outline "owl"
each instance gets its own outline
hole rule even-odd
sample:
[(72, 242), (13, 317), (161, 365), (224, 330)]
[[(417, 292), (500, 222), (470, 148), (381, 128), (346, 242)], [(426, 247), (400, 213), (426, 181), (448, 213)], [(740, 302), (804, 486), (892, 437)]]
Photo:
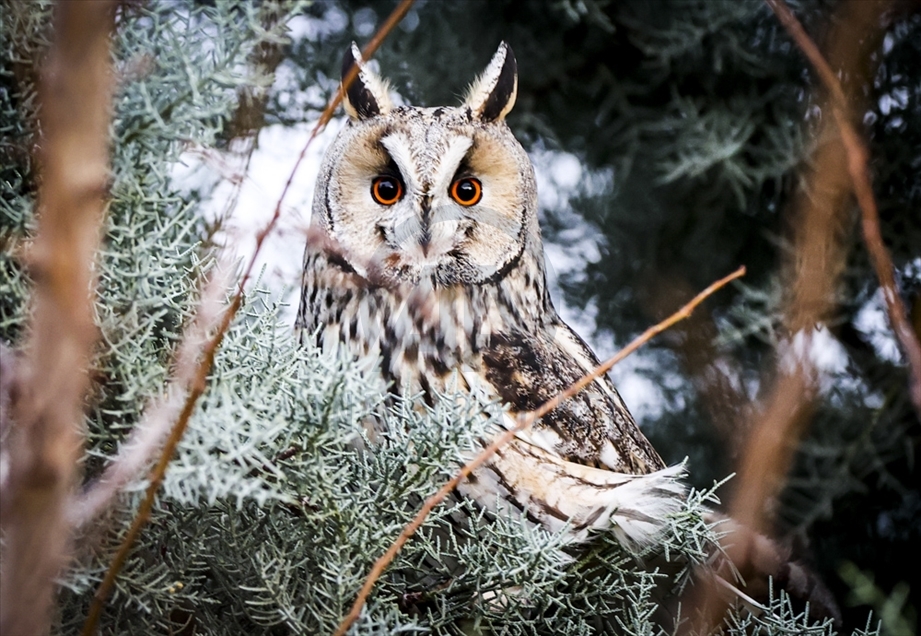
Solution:
[[(518, 413), (532, 410), (570, 386), (599, 363), (587, 345), (557, 314), (547, 289), (533, 165), (505, 122), (517, 96), (517, 64), (510, 47), (503, 42), (481, 76), (473, 82), (461, 106), (426, 108), (393, 104), (386, 84), (366, 65), (354, 43), (344, 58), (343, 79), (354, 65), (358, 75), (343, 93), (348, 120), (324, 157), (315, 191), (297, 324), (301, 339), (316, 337), (319, 347), (345, 346), (357, 357), (376, 356), (380, 361), (380, 372), (394, 389), (422, 394), (424, 400), (449, 389), (484, 396), (505, 404), (501, 426), (512, 427)], [(518, 514), (551, 531), (563, 529), (571, 542), (585, 541), (592, 531), (609, 530), (629, 549), (653, 543), (669, 514), (680, 508), (684, 492), (681, 466), (668, 467), (642, 434), (611, 381), (603, 376), (521, 433), (461, 485), (458, 490), (492, 512)]]

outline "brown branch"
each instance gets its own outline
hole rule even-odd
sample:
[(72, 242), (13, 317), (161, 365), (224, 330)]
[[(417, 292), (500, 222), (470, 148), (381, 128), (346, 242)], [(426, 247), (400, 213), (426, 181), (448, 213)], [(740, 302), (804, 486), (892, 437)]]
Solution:
[(730, 282), (745, 275), (744, 265), (731, 274), (713, 283), (668, 318), (645, 331), (616, 354), (585, 375), (567, 389), (535, 410), (518, 415), (516, 425), (498, 436), (473, 459), (465, 465), (433, 495), (428, 498), (412, 521), (406, 525), (387, 551), (374, 564), (351, 609), (335, 631), (333, 636), (343, 636), (358, 617), (375, 583), (403, 546), (419, 528), (432, 510), (467, 477), (519, 433), (529, 428), (532, 424), (609, 371), (612, 367), (656, 336), (680, 321), (686, 319), (702, 301)]
[(802, 352), (791, 352), (788, 359), (795, 368), (777, 380), (765, 402), (762, 412), (753, 424), (740, 461), (738, 485), (730, 507), (729, 519), (721, 519), (719, 529), (729, 532), (719, 540), (724, 558), (717, 561), (712, 572), (710, 563), (698, 568), (702, 586), (692, 590), (689, 606), (700, 611), (695, 620), (686, 624), (681, 634), (709, 634), (721, 621), (734, 595), (724, 589), (725, 582), (742, 578), (747, 594), (762, 587), (760, 579), (778, 575), (781, 563), (778, 546), (768, 539), (765, 529), (769, 518), (766, 508), (781, 490), (792, 459), (792, 452), (808, 422), (815, 396), (815, 385), (810, 362)]
[[(823, 121), (817, 138), (824, 141), (818, 146), (803, 181), (803, 188), (789, 210), (793, 228), (793, 248), (784, 278), (788, 292), (784, 314), (785, 326), (790, 335), (779, 347), (773, 385), (763, 400), (739, 461), (737, 486), (730, 506), (733, 532), (720, 541), (728, 560), (722, 564), (722, 575), (733, 569), (744, 576), (773, 574), (777, 563), (764, 563), (765, 550), (758, 546), (770, 536), (776, 499), (784, 485), (799, 440), (807, 425), (817, 392), (817, 373), (811, 356), (815, 333), (835, 311), (838, 285), (846, 264), (848, 224), (847, 206), (854, 180), (846, 144), (835, 130), (847, 121), (843, 109), (849, 101), (824, 58), (819, 74), (834, 80), (827, 105), (836, 115)], [(875, 39), (869, 27), (878, 15), (876, 3), (853, 0), (844, 7), (829, 38), (829, 50), (836, 64), (850, 77), (861, 78), (861, 64)], [(718, 579), (704, 573), (704, 584), (693, 591), (690, 606), (700, 611), (695, 622), (686, 624), (685, 633), (707, 633), (721, 622), (731, 598), (720, 588)], [(797, 22), (791, 27), (782, 0), (765, 0), (776, 10), (799, 43), (801, 37), (809, 41), (802, 47), (810, 59), (823, 58)]]
[[(909, 387), (911, 399), (917, 412), (921, 416), (921, 344), (910, 323), (907, 310), (895, 279), (893, 264), (882, 238), (878, 210), (873, 192), (868, 165), (869, 153), (865, 143), (852, 122), (853, 118), (850, 105), (836, 74), (783, 0), (765, 0), (817, 71), (822, 81), (833, 97), (833, 112), (848, 159), (847, 165), (856, 198), (862, 213), (862, 229), (865, 242), (882, 289), (891, 326), (907, 360), (911, 377)], [(871, 12), (871, 17), (876, 19), (876, 27), (883, 10)], [(889, 3), (878, 3), (884, 9)]]
[(96, 337), (92, 303), (94, 284), (93, 265), (107, 198), (109, 129), (113, 80), (110, 58), (110, 34), (114, 21), (114, 2), (59, 3), (54, 16), (54, 40), (40, 83), (40, 117), (42, 136), (38, 158), (41, 172), (38, 204), (39, 230), (27, 260), (34, 283), (32, 317), (23, 361), (17, 370), (18, 384), (11, 406), (12, 421), (4, 449), (9, 455), (9, 473), (2, 496), (3, 565), (0, 569), (0, 634), (46, 634), (50, 627), (55, 580), (69, 556), (70, 535), (65, 506), (77, 479), (82, 440), (83, 401), (88, 385), (87, 369)]
[[(326, 107), (297, 159), (275, 207), (272, 217), (264, 228), (257, 233), (255, 249), (248, 262), (230, 305), (224, 313), (215, 335), (204, 348), (201, 361), (189, 386), (185, 404), (165, 443), (158, 461), (151, 474), (149, 486), (133, 521), (94, 596), (82, 632), (83, 636), (92, 636), (95, 632), (106, 599), (111, 591), (117, 576), (123, 566), (136, 539), (149, 518), (158, 491), (163, 481), (166, 470), (187, 427), (198, 400), (207, 387), (207, 379), (217, 351), (243, 301), (245, 289), (265, 241), (279, 221), (284, 200), (300, 165), (313, 141), (329, 120), (342, 98), (341, 90)], [(403, 0), (385, 22), (363, 52), (363, 58), (368, 59), (408, 11), (415, 0)], [(357, 68), (345, 79), (345, 87), (357, 74)]]

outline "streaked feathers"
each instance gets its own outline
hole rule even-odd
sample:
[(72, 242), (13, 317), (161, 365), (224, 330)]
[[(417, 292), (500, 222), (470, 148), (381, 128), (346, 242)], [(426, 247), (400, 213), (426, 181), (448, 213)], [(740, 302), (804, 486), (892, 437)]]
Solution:
[[(380, 356), (381, 372), (397, 391), (444, 393), (454, 377), (461, 390), (506, 403), (506, 417), (495, 426), (508, 427), (518, 413), (531, 410), (559, 394), (598, 364), (593, 352), (557, 315), (547, 290), (534, 173), (529, 157), (503, 121), (517, 94), (517, 67), (510, 47), (503, 43), (461, 106), (433, 108), (391, 107), (384, 83), (363, 64), (356, 46), (345, 56), (344, 73), (356, 62), (362, 70), (347, 95), (350, 118), (325, 157), (314, 200), (313, 228), (307, 245), (298, 326), (302, 334), (316, 334), (323, 346), (344, 344), (357, 356)], [(653, 542), (684, 499), (683, 466), (668, 468), (642, 434), (608, 377), (602, 377), (525, 430), (459, 489), (489, 510), (515, 512), (551, 530), (563, 530), (571, 542), (585, 541), (592, 532), (610, 530), (631, 550)], [(381, 175), (402, 181), (404, 196), (384, 205), (371, 197), (370, 186)], [(475, 179), (482, 185), (482, 196), (475, 204), (461, 205), (450, 197), (451, 183), (461, 179)]]

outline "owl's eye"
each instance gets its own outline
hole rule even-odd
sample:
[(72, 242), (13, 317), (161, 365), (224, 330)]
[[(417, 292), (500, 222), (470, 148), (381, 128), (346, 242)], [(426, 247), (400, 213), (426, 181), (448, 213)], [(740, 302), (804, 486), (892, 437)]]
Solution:
[(482, 189), (481, 182), (477, 179), (469, 177), (456, 180), (451, 186), (450, 191), (451, 197), (458, 203), (464, 206), (471, 206), (479, 202), (482, 196)]
[(389, 176), (380, 176), (375, 178), (372, 183), (371, 192), (373, 200), (382, 205), (393, 205), (403, 196), (403, 186), (399, 179)]

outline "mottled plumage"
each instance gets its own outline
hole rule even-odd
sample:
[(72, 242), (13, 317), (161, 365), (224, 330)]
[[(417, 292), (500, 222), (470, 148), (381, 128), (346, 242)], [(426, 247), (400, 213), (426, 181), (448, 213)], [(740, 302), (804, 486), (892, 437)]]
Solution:
[[(311, 233), (306, 248), (302, 299), (297, 323), (303, 337), (316, 333), (322, 347), (344, 342), (356, 356), (380, 355), (382, 375), (397, 388), (430, 394), (456, 382), (462, 390), (479, 392), (507, 403), (506, 427), (518, 412), (535, 408), (567, 387), (598, 364), (591, 350), (557, 315), (547, 291), (538, 219), (535, 177), (529, 158), (504, 121), (517, 96), (517, 68), (511, 50), (504, 42), (461, 106), (430, 108), (391, 105), (384, 83), (362, 63), (356, 46), (346, 55), (344, 74), (354, 62), (361, 69), (344, 102), (349, 120), (326, 154), (316, 190)], [(657, 534), (666, 515), (681, 505), (680, 467), (668, 468), (641, 433), (610, 380), (604, 376), (525, 431), (459, 489), (485, 507), (517, 510), (552, 530), (571, 520), (571, 539), (584, 540), (590, 529), (612, 528), (627, 545), (647, 543)]]

